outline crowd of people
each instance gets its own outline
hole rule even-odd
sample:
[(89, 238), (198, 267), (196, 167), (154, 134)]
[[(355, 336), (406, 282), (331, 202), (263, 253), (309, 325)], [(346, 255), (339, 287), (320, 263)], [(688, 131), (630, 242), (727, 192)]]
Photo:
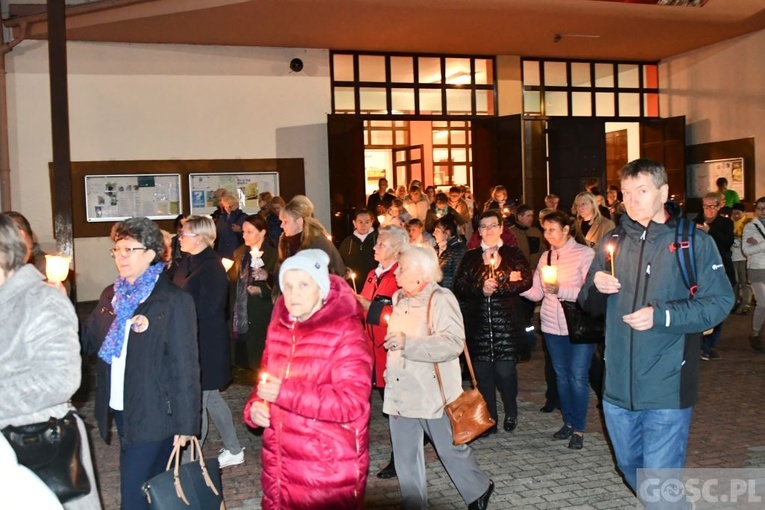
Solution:
[[(80, 351), (96, 356), (96, 418), (100, 435), (106, 440), (114, 421), (120, 445), (121, 500), (123, 509), (149, 508), (140, 486), (164, 470), (173, 445), (207, 435), (209, 417), (223, 439), (218, 458), (221, 469), (247, 462), (233, 419), (242, 407), (244, 422), (261, 435), (263, 508), (362, 508), (369, 463), (370, 392), (379, 391), (390, 432), (390, 462), (375, 473), (379, 478), (398, 478), (402, 509), (427, 509), (428, 499), (423, 445), (430, 441), (468, 509), (487, 509), (495, 484), (479, 466), (470, 444), (455, 446), (445, 406), (463, 391), (462, 350), (470, 352), (479, 390), (496, 425), (481, 437), (523, 426), (518, 411), (518, 364), (528, 360), (539, 339), (545, 355), (546, 402), (541, 412), (561, 412), (561, 426), (549, 438), (568, 441), (568, 449), (583, 449), (591, 385), (603, 410), (618, 468), (634, 492), (640, 467), (683, 467), (700, 360), (721, 359), (717, 348), (723, 321), (734, 307), (744, 315), (754, 308), (750, 346), (762, 351), (761, 331), (765, 315), (765, 196), (756, 202), (753, 219), (739, 201), (725, 211), (726, 201), (739, 198), (721, 189), (705, 195), (690, 256), (697, 261), (696, 289), (684, 287), (675, 255), (663, 248), (676, 241), (677, 210), (671, 206), (664, 167), (648, 160), (635, 160), (621, 171), (621, 187), (610, 186), (605, 195), (590, 181), (565, 212), (557, 195), (548, 195), (541, 211), (511, 198), (505, 186), (494, 186), (481, 208), (464, 185), (441, 191), (417, 181), (393, 191), (385, 178), (353, 217), (353, 233), (334, 245), (307, 196), (298, 195), (287, 201), (267, 193), (259, 195), (259, 213), (247, 215), (229, 189), (214, 192), (220, 206), (211, 216), (178, 216), (173, 237), (144, 217), (117, 222), (110, 232), (118, 278), (103, 293), (91, 316), (79, 327), (65, 288), (46, 284), (31, 227), (20, 213), (0, 213), (0, 327), (5, 345), (0, 386), (15, 397), (0, 406), (0, 426), (24, 425), (66, 415), (80, 379)], [(605, 318), (605, 340), (573, 341), (562, 306), (561, 302), (578, 302), (584, 313)], [(228, 401), (225, 390), (232, 380), (232, 364), (252, 371), (257, 382), (247, 403)], [(64, 504), (64, 508), (101, 508), (89, 450), (81, 451), (92, 486), (90, 495)], [(15, 367), (33, 362), (44, 368), (46, 379), (19, 378)], [(80, 419), (83, 444), (89, 443)], [(224, 270), (223, 258), (234, 262)]]

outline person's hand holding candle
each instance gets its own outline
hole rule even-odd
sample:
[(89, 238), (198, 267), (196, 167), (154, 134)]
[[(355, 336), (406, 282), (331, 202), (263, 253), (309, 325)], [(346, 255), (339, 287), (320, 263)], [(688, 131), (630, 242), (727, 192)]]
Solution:
[(557, 278), (557, 266), (548, 265), (546, 266), (542, 266), (541, 271), (541, 275), (544, 289), (546, 293), (553, 294), (557, 294), (559, 287)]
[(270, 409), (268, 403), (260, 401), (254, 401), (250, 409), (250, 416), (253, 422), (259, 426), (265, 428), (270, 427)]
[(260, 378), (257, 389), (257, 395), (264, 400), (268, 402), (275, 402), (278, 396), (281, 384), (281, 380), (269, 374), (262, 372)]

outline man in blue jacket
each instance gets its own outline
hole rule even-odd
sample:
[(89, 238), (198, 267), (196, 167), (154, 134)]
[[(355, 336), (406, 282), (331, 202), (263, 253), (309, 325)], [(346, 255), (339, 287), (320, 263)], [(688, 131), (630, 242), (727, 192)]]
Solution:
[[(606, 312), (605, 382), (603, 411), (619, 469), (632, 489), (637, 491), (637, 470), (641, 468), (664, 469), (684, 467), (692, 410), (697, 398), (700, 332), (715, 326), (728, 315), (734, 303), (734, 297), (719, 254), (712, 238), (700, 231), (696, 233), (692, 248), (678, 248), (676, 241), (677, 218), (664, 211), (669, 194), (666, 171), (661, 164), (645, 159), (638, 159), (627, 164), (621, 171), (621, 186), (626, 210), (619, 227), (602, 240), (579, 297), (586, 310)], [(676, 253), (677, 249), (690, 249), (696, 262), (697, 288), (691, 293), (684, 283)], [(614, 248), (613, 256), (609, 254), (609, 246)]]

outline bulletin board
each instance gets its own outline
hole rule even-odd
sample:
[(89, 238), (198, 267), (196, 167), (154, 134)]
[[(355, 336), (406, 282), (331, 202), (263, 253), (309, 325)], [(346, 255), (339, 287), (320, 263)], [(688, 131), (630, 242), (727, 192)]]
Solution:
[[(178, 196), (178, 206), (179, 210), (177, 214), (161, 215), (163, 219), (155, 220), (160, 227), (171, 232), (174, 228), (173, 220), (179, 214), (191, 214), (191, 202), (186, 198), (191, 196), (189, 183), (191, 174), (218, 175), (276, 174), (275, 188), (286, 201), (298, 194), (305, 194), (305, 173), (304, 160), (300, 158), (269, 158), (265, 159), (178, 160), (85, 161), (72, 162), (70, 166), (72, 189), (72, 224), (74, 238), (105, 237), (110, 235), (112, 225), (118, 220), (104, 217), (104, 211), (102, 207), (100, 221), (89, 221), (89, 215), (97, 216), (95, 206), (99, 204), (96, 198), (91, 212), (85, 176), (93, 178), (93, 183), (98, 183), (97, 177), (105, 178), (99, 183), (112, 182), (115, 177), (126, 179), (125, 184), (138, 184), (137, 177), (155, 176), (155, 184), (160, 176), (177, 182), (180, 174), (180, 190)], [(52, 172), (52, 164), (48, 164), (51, 187), (53, 185)], [(103, 195), (109, 197), (109, 203), (111, 208), (111, 195)]]
[(218, 206), (217, 200), (213, 197), (213, 193), (218, 189), (222, 188), (226, 189), (239, 200), (239, 208), (249, 214), (257, 213), (259, 209), (258, 202), (258, 195), (263, 192), (269, 192), (274, 196), (279, 195), (279, 174), (275, 172), (253, 172), (251, 173), (193, 173), (189, 175), (190, 205), (191, 214), (207, 215), (213, 213)]
[(744, 157), (736, 157), (723, 159), (709, 160), (699, 163), (689, 165), (687, 189), (689, 198), (702, 198), (706, 193), (717, 190), (716, 182), (718, 178), (725, 177), (728, 182), (728, 189), (735, 190), (741, 199), (745, 198), (745, 178)]
[(181, 174), (128, 174), (126, 175), (85, 175), (85, 199), (86, 217), (88, 222), (114, 222), (137, 216), (144, 216), (154, 220), (173, 219), (182, 211)]

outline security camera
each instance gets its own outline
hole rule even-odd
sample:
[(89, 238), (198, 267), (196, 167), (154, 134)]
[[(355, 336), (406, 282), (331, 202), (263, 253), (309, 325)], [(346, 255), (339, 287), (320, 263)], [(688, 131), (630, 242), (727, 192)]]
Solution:
[(291, 61), (289, 66), (292, 71), (298, 73), (296, 72), (301, 72), (304, 66), (304, 65), (303, 61), (299, 58), (293, 58)]

